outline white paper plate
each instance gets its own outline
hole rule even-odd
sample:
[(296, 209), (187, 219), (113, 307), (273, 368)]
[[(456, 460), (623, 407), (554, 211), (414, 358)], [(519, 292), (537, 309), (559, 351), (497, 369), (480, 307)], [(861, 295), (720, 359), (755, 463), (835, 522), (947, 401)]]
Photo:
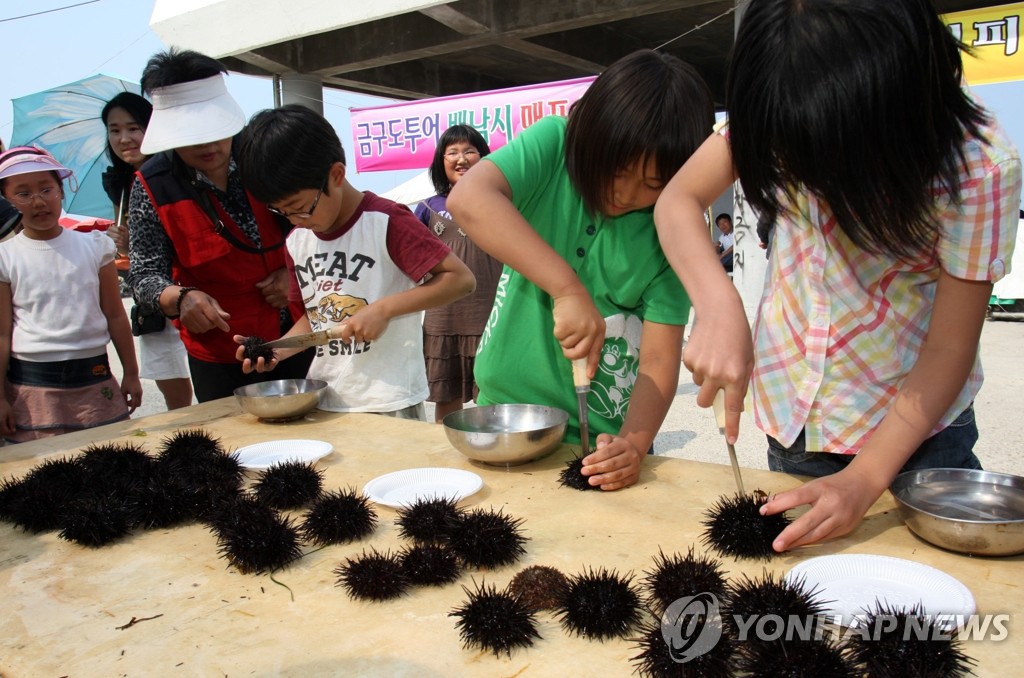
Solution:
[(916, 605), (923, 607), (923, 614), (941, 617), (948, 615), (972, 615), (977, 609), (972, 593), (959, 580), (937, 569), (917, 562), (891, 557), (861, 554), (839, 554), (812, 558), (792, 568), (786, 576), (787, 580), (803, 578), (807, 590), (817, 587), (816, 598), (826, 604), (828, 617), (840, 616), (843, 625), (856, 627), (864, 618), (866, 611), (875, 612), (879, 603), (891, 609), (909, 609)]
[(417, 500), (442, 497), (458, 501), (477, 492), (483, 485), (480, 475), (465, 470), (445, 468), (418, 468), (394, 472), (376, 478), (368, 482), (363, 489), (363, 495), (375, 502), (386, 506), (401, 507), (415, 503)]
[(240, 448), (235, 452), (239, 462), (244, 467), (250, 469), (266, 469), (275, 464), (291, 461), (308, 462), (313, 462), (331, 453), (334, 447), (331, 443), (323, 441), (303, 439), (287, 439), (265, 442), (251, 445)]

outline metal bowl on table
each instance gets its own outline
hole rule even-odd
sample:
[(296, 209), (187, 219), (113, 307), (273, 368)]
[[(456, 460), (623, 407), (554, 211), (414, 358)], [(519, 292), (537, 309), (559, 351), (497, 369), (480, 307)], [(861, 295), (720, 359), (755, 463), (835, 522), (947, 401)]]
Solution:
[(1024, 477), (1009, 474), (967, 469), (929, 469), (901, 473), (890, 488), (902, 518), (910, 530), (924, 540), (948, 550), (982, 556), (1006, 556), (1024, 553)]
[(301, 417), (318, 406), (322, 393), (327, 389), (327, 384), (324, 380), (306, 379), (284, 379), (254, 383), (234, 389), (234, 395), (245, 412), (252, 414), (264, 421), (273, 422), (290, 421)]
[(566, 411), (552, 407), (528, 404), (503, 404), (464, 409), (447, 415), (443, 420), (444, 430), (451, 444), (468, 458), (488, 464), (507, 466), (522, 464), (545, 456), (559, 447), (566, 430), (569, 415)]

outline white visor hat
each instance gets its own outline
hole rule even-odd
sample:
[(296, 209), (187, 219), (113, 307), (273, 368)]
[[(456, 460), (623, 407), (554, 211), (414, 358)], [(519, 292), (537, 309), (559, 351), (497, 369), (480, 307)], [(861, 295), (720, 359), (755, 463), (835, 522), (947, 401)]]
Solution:
[(243, 111), (227, 90), (223, 75), (218, 74), (209, 78), (153, 89), (152, 94), (153, 112), (140, 148), (143, 154), (150, 155), (167, 150), (217, 141), (232, 137), (243, 129), (245, 118)]

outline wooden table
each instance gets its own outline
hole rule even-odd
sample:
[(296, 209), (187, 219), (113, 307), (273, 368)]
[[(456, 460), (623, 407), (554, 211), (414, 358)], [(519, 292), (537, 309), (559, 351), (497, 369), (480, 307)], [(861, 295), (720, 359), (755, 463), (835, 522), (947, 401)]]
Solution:
[[(539, 615), (540, 641), (507, 657), (463, 649), (449, 612), (467, 598), (460, 585), (416, 589), (401, 599), (384, 603), (353, 602), (335, 582), (334, 567), (371, 546), (380, 550), (402, 547), (391, 508), (380, 506), (378, 530), (364, 541), (313, 551), (275, 576), (287, 589), (264, 575), (241, 575), (218, 556), (214, 535), (199, 525), (139, 532), (111, 546), (92, 550), (58, 539), (54, 533), (32, 535), (0, 523), (0, 585), (4, 594), (0, 631), (0, 674), (8, 678), (20, 676), (365, 675), (409, 676), (496, 675), (508, 676), (631, 675), (637, 648), (629, 640), (600, 642), (568, 635), (549, 613)], [(467, 571), (458, 584), (488, 581), (503, 587), (523, 566), (544, 563), (571, 575), (589, 567), (604, 567), (641, 576), (659, 550), (683, 553), (700, 542), (702, 512), (718, 497), (736, 491), (730, 467), (657, 457), (646, 460), (640, 484), (619, 493), (581, 492), (559, 487), (556, 475), (572, 452), (567, 446), (544, 460), (507, 470), (474, 464), (450, 447), (440, 426), (370, 415), (316, 412), (297, 422), (269, 425), (241, 412), (232, 398), (1, 450), (0, 478), (20, 477), (46, 457), (70, 454), (97, 440), (115, 439), (140, 444), (154, 453), (162, 439), (179, 429), (200, 427), (219, 437), (228, 449), (273, 439), (310, 438), (332, 442), (336, 450), (320, 462), (327, 489), (357, 487), (384, 473), (418, 466), (472, 469), (484, 479), (484, 488), (464, 502), (467, 506), (499, 508), (524, 520), (527, 555), (514, 565), (487, 572)], [(974, 558), (938, 550), (912, 536), (900, 521), (887, 493), (853, 536), (777, 558), (769, 563), (723, 559), (728, 576), (760, 575), (764, 566), (780, 574), (809, 557), (838, 553), (866, 553), (901, 557), (937, 567), (964, 582), (975, 596), (980, 613), (1011, 613), (1008, 640), (968, 642), (964, 649), (978, 661), (978, 675), (998, 675), (1024, 663), (1024, 652), (1017, 634), (1024, 631), (1021, 558)], [(745, 486), (775, 492), (799, 483), (791, 476), (744, 469)], [(133, 619), (153, 618), (124, 627)]]

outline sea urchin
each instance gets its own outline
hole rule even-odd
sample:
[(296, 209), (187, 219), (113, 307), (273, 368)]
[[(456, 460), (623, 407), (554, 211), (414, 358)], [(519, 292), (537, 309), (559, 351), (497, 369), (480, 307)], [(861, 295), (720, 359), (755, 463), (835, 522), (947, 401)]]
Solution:
[(766, 495), (757, 489), (754, 493), (721, 497), (705, 514), (706, 518), (703, 522), (706, 529), (701, 540), (724, 556), (752, 559), (768, 560), (776, 554), (772, 546), (773, 541), (792, 521), (783, 513), (766, 516), (759, 514)]
[(649, 606), (660, 616), (675, 600), (705, 592), (713, 594), (720, 600), (724, 600), (727, 589), (727, 583), (718, 562), (704, 555), (696, 555), (692, 546), (685, 557), (678, 554), (667, 556), (661, 549), (655, 559), (655, 567), (651, 572), (646, 572), (643, 581), (648, 591), (647, 601)]
[(640, 597), (633, 587), (631, 575), (621, 576), (615, 572), (602, 568), (596, 571), (592, 569), (569, 577), (564, 600), (558, 609), (561, 624), (568, 631), (591, 638), (603, 639), (623, 636), (640, 621)]
[(375, 601), (382, 601), (396, 598), (405, 593), (410, 583), (400, 558), (389, 551), (382, 553), (372, 549), (368, 554), (365, 550), (361, 556), (349, 559), (344, 563), (335, 568), (334, 573), (338, 576), (337, 585), (345, 586), (351, 598)]
[(416, 585), (441, 585), (453, 582), (458, 578), (461, 570), (457, 556), (446, 546), (434, 544), (418, 544), (402, 549), (399, 554), (402, 562), (402, 567), (410, 582)]
[(369, 505), (367, 499), (351, 490), (328, 492), (317, 498), (306, 515), (301, 527), (302, 532), (306, 540), (312, 543), (323, 545), (343, 543), (363, 538), (372, 533), (376, 526), (377, 514)]
[(453, 525), (448, 540), (449, 546), (467, 566), (483, 568), (492, 568), (513, 563), (526, 552), (523, 545), (527, 538), (522, 535), (519, 529), (523, 521), (506, 515), (501, 511), (475, 509), (460, 516)]
[(450, 612), (449, 616), (459, 618), (455, 625), (466, 649), (474, 647), (493, 652), (498, 657), (503, 651), (508, 657), (515, 648), (532, 646), (534, 638), (541, 638), (537, 631), (534, 613), (518, 598), (506, 591), (500, 591), (493, 585), (481, 583), (474, 592), (462, 586), (468, 597), (467, 601)]
[(574, 458), (567, 463), (559, 475), (559, 484), (563, 486), (582, 491), (591, 490), (600, 490), (600, 486), (589, 484), (589, 477), (582, 474), (583, 462), (583, 457), (574, 456)]
[(457, 525), (465, 512), (458, 507), (455, 499), (439, 496), (433, 497), (419, 498), (413, 503), (398, 509), (397, 523), (402, 537), (423, 543), (443, 542), (447, 540), (453, 526)]
[(299, 508), (315, 500), (321, 494), (323, 473), (317, 470), (312, 463), (291, 460), (275, 464), (260, 474), (253, 488), (256, 498), (262, 503), (279, 510), (286, 510)]
[(851, 658), (869, 678), (888, 676), (931, 676), (956, 677), (969, 675), (976, 661), (963, 653), (958, 633), (938, 628), (934, 618), (924, 615), (920, 606), (916, 605), (908, 610), (878, 603), (861, 628), (848, 631), (847, 639)]
[(248, 359), (255, 364), (260, 357), (264, 358), (265, 362), (269, 363), (274, 357), (274, 350), (270, 347), (266, 346), (266, 339), (258, 336), (249, 336), (244, 338), (242, 342), (243, 352), (243, 358)]
[(533, 611), (549, 610), (556, 609), (564, 600), (567, 588), (567, 578), (560, 570), (549, 566), (534, 565), (525, 568), (515, 575), (508, 586), (508, 591), (517, 597)]

